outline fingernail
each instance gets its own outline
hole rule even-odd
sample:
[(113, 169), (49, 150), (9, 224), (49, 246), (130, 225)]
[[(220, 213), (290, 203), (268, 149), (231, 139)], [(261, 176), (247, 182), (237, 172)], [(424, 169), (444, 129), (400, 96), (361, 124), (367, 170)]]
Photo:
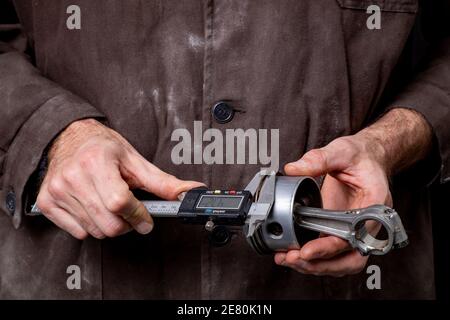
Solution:
[(303, 160), (299, 160), (293, 163), (292, 164), (297, 167), (302, 167), (306, 166), (306, 162)]
[(299, 160), (295, 162), (293, 162), (286, 164), (286, 169), (291, 170), (297, 170), (305, 166), (305, 162), (303, 160)]
[(286, 164), (285, 168), (284, 166), (285, 173), (289, 175), (290, 174), (295, 174), (295, 173), (297, 170), (296, 166), (292, 163), (288, 163), (290, 164)]
[(285, 266), (286, 262), (285, 263), (286, 258), (286, 254), (282, 254), (280, 262), (278, 264), (282, 266)]
[(295, 168), (295, 165), (293, 163), (289, 163), (285, 165), (285, 170), (291, 170)]
[(136, 230), (141, 234), (147, 234), (151, 232), (153, 228), (153, 224), (146, 221), (142, 221), (136, 226)]

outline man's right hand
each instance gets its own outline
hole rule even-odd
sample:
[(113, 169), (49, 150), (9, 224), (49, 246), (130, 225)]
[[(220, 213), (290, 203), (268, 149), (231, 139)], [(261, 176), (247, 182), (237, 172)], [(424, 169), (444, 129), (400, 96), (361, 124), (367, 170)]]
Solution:
[(58, 226), (78, 239), (84, 239), (90, 234), (96, 238), (115, 237), (134, 229), (143, 235), (149, 233), (153, 227), (153, 221), (143, 204), (135, 198), (130, 189), (138, 188), (168, 200), (175, 200), (180, 193), (204, 184), (193, 181), (183, 181), (162, 171), (150, 163), (135, 150), (120, 134), (92, 119), (85, 119), (73, 123), (64, 130), (53, 143), (48, 154), (49, 160), (48, 170), (41, 186), (36, 203), (45, 216)]

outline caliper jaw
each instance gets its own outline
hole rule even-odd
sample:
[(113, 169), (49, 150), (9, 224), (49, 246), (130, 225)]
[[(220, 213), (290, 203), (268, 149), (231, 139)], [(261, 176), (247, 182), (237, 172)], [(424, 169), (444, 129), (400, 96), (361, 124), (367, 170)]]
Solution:
[(254, 201), (248, 213), (245, 223), (244, 232), (247, 238), (252, 237), (260, 225), (265, 222), (272, 208), (275, 197), (275, 191), (276, 173), (275, 171), (261, 170), (255, 175), (245, 189), (252, 194)]

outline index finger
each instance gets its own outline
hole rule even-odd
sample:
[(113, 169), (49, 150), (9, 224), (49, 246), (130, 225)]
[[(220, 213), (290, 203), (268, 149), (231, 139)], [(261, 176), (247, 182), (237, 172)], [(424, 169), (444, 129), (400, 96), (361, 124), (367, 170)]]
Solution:
[(129, 204), (120, 214), (135, 230), (142, 234), (146, 234), (152, 231), (153, 227), (153, 220), (143, 203), (134, 197), (130, 191), (131, 194), (129, 198)]
[(153, 221), (149, 213), (143, 204), (134, 196), (129, 187), (121, 175), (118, 167), (113, 167), (105, 163), (103, 166), (99, 166), (96, 174), (92, 177), (96, 191), (100, 196), (101, 200), (108, 211), (123, 218), (126, 221), (137, 231), (142, 234), (148, 234), (153, 228)]

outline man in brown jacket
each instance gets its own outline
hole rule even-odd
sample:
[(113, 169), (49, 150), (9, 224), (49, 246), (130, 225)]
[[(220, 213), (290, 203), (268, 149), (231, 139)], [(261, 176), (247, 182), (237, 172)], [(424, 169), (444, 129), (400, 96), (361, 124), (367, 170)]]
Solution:
[[(272, 299), (371, 298), (434, 298), (433, 249), (427, 184), (438, 175), (441, 182), (449, 181), (450, 129), (450, 42), (444, 25), (437, 22), (449, 7), (446, 2), (424, 2), (423, 17), (432, 12), (436, 28), (430, 33), (435, 45), (420, 73), (410, 78), (407, 86), (393, 93), (394, 100), (381, 99), (397, 86), (390, 81), (420, 9), (418, 0), (334, 0), (274, 1), (208, 0), (202, 1), (12, 0), (20, 25), (4, 16), (0, 33), (0, 298), (261, 298)], [(204, 130), (214, 128), (223, 133), (226, 129), (280, 129), (279, 162), (287, 175), (324, 176), (322, 190), (325, 208), (343, 209), (378, 203), (393, 205), (402, 217), (411, 245), (386, 256), (370, 258), (369, 263), (380, 266), (382, 288), (371, 291), (366, 284), (367, 258), (350, 249), (345, 241), (329, 236), (310, 241), (302, 249), (261, 257), (252, 252), (242, 235), (237, 235), (227, 247), (213, 248), (200, 228), (162, 219), (153, 221), (131, 190), (141, 189), (166, 199), (173, 199), (186, 190), (206, 183), (210, 188), (242, 188), (260, 167), (253, 164), (175, 164), (171, 158), (173, 130), (180, 128), (192, 129), (194, 121), (201, 121)], [(78, 265), (81, 276), (81, 289), (67, 288), (68, 266)], [(31, 217), (28, 211), (36, 199), (45, 216)]]

